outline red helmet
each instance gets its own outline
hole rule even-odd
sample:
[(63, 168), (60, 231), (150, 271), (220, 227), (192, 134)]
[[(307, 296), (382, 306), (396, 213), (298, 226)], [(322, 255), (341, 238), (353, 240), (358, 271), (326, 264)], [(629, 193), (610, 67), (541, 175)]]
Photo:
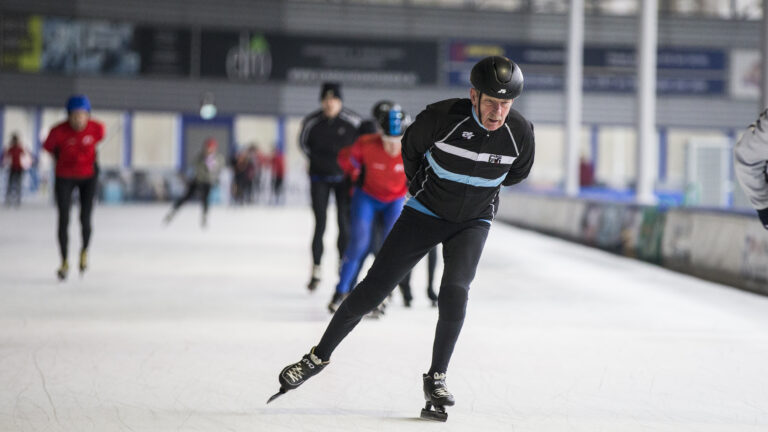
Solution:
[(211, 137), (205, 140), (205, 148), (210, 150), (211, 149), (217, 149), (218, 147), (218, 143), (216, 139)]

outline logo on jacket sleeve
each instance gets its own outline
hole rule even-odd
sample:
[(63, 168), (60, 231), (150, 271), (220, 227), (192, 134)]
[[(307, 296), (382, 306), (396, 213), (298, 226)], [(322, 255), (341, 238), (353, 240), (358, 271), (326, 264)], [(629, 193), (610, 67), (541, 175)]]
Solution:
[(488, 162), (492, 164), (500, 164), (502, 160), (502, 155), (498, 155), (490, 154), (489, 157)]

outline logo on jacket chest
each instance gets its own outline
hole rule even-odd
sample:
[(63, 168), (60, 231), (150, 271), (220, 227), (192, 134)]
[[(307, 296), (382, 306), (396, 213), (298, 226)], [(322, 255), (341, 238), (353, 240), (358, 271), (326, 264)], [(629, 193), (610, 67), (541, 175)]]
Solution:
[(489, 156), (488, 162), (492, 164), (500, 164), (502, 160), (502, 155), (498, 155), (492, 154)]
[[(383, 171), (387, 170), (388, 165), (384, 163), (375, 162), (371, 164), (371, 168), (377, 170)], [(391, 168), (395, 172), (404, 172), (404, 168), (403, 164), (398, 163)]]
[(473, 139), (474, 133), (469, 131), (465, 131), (463, 132), (462, 133), (462, 137), (467, 140)]
[(69, 145), (74, 145), (80, 143), (83, 145), (91, 145), (95, 142), (93, 136), (87, 135), (78, 140), (75, 136), (66, 140), (66, 144)]

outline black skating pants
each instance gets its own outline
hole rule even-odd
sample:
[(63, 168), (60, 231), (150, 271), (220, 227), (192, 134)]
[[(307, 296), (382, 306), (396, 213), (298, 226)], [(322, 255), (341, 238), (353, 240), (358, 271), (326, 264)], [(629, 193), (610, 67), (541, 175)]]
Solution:
[(211, 188), (211, 183), (201, 182), (193, 180), (188, 184), (186, 192), (183, 196), (176, 200), (173, 206), (173, 210), (176, 211), (187, 201), (194, 195), (199, 187), (201, 191), (201, 198), (203, 210), (203, 214), (206, 215), (208, 211), (208, 200)]
[(337, 208), (338, 236), (337, 245), (339, 257), (343, 257), (344, 250), (348, 241), (350, 211), (349, 207), (350, 197), (349, 199), (350, 187), (348, 181), (336, 182), (311, 181), (311, 196), (312, 208), (315, 219), (315, 226), (312, 243), (312, 248), (313, 264), (320, 265), (322, 256), (324, 251), (323, 238), (327, 221), (327, 209), (331, 191), (333, 190)]
[(87, 249), (89, 244), (92, 231), (91, 219), (94, 199), (96, 193), (97, 183), (97, 175), (91, 177), (82, 179), (72, 178), (66, 178), (56, 177), (55, 184), (55, 195), (58, 212), (58, 238), (60, 253), (62, 260), (66, 260), (68, 255), (68, 230), (70, 211), (72, 203), (72, 195), (75, 188), (78, 188), (80, 207), (80, 218), (82, 242), (81, 246), (83, 250)]
[(8, 178), (5, 201), (7, 205), (14, 204), (19, 205), (21, 201), (22, 189), (22, 178), (23, 170), (18, 170), (10, 169)]
[[(437, 259), (437, 249), (436, 247), (429, 250), (427, 257), (428, 283), (426, 293), (431, 299), (434, 292), (433, 285), (434, 287), (434, 274), (436, 269)], [(410, 282), (411, 276), (410, 271), (399, 285), (403, 298), (409, 302), (413, 299)]]
[(439, 243), (443, 244), (444, 269), (438, 300), (439, 316), (436, 328), (430, 373), (446, 371), (464, 321), (469, 291), (490, 227), (488, 223), (476, 220), (459, 223), (450, 222), (432, 217), (406, 207), (390, 232), (366, 276), (351, 292), (334, 315), (314, 353), (324, 360), (329, 360), (332, 353), (338, 345), (360, 321), (363, 316), (378, 306), (420, 259)]

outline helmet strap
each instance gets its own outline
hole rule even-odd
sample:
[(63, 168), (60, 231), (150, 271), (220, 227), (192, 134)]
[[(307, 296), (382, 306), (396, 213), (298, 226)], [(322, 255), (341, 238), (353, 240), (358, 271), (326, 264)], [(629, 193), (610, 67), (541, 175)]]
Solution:
[(475, 108), (476, 110), (476, 114), (479, 121), (482, 122), (481, 114), (480, 109), (480, 105), (483, 93), (478, 90), (477, 91), (478, 95), (478, 99), (477, 104)]

